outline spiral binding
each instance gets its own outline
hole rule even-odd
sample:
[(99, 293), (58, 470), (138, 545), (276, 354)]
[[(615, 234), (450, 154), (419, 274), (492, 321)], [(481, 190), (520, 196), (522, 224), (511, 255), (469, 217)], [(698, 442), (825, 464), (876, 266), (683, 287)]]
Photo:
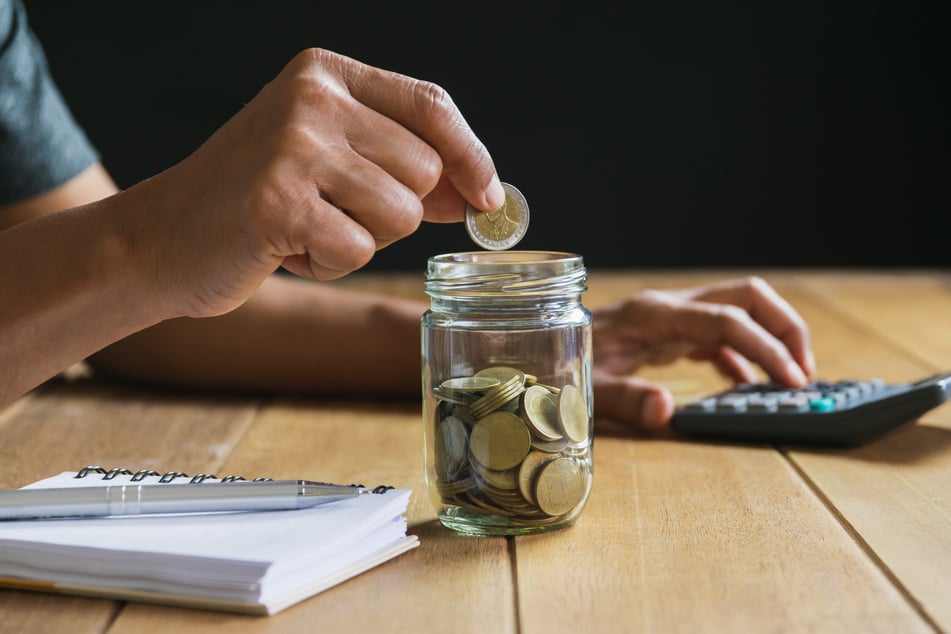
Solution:
[[(131, 475), (130, 481), (135, 482), (143, 481), (146, 476), (159, 476), (159, 483), (170, 483), (179, 478), (189, 478), (189, 484), (200, 484), (208, 480), (216, 480), (223, 483), (247, 480), (241, 475), (228, 475), (219, 479), (216, 475), (207, 473), (199, 473), (193, 476), (181, 471), (169, 471), (163, 474), (151, 469), (142, 469), (135, 472), (123, 467), (119, 467), (108, 469), (98, 465), (87, 465), (76, 473), (75, 478), (84, 478), (92, 474), (102, 474), (102, 480), (112, 480), (121, 475)], [(395, 488), (388, 485), (380, 485), (372, 489), (372, 493), (380, 494)], [(270, 481), (274, 479), (267, 477), (258, 477), (251, 480), (255, 482), (264, 481)], [(359, 488), (367, 488), (360, 484), (348, 484), (347, 486)], [(334, 483), (319, 482), (316, 484), (331, 485)]]

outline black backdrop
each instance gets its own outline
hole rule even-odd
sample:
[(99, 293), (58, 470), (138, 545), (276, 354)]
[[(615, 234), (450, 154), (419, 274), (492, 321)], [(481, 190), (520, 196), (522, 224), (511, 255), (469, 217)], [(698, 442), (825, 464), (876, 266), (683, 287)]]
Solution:
[[(949, 31), (949, 4), (946, 0), (891, 2), (796, 1), (595, 3), (438, 3), (277, 0), (262, 2), (167, 0), (147, 4), (126, 0), (26, 0), (30, 21), (46, 49), (53, 74), (120, 186), (127, 186), (182, 159), (254, 95), (295, 53), (311, 45), (329, 48), (379, 66), (439, 83), (449, 92), (492, 153), (502, 178), (521, 188), (532, 209), (532, 224), (520, 247), (581, 252), (589, 266), (951, 266)], [(461, 225), (426, 225), (416, 234), (379, 253), (369, 268), (420, 269), (430, 254), (473, 248)]]

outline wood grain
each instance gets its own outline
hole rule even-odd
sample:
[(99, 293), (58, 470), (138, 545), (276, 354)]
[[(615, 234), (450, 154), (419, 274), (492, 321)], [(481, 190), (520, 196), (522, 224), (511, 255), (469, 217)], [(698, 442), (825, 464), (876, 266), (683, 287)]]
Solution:
[[(249, 397), (156, 392), (93, 380), (55, 381), (0, 413), (0, 486), (12, 487), (90, 463), (183, 470), (390, 484), (413, 489), (408, 530), (420, 537), (420, 547), (270, 618), (0, 590), (0, 632), (346, 632), (761, 632), (951, 632), (947, 568), (951, 558), (951, 405), (935, 409), (920, 420), (861, 448), (845, 450), (687, 442), (668, 432), (645, 437), (600, 420), (595, 445), (595, 485), (587, 507), (576, 526), (549, 534), (515, 538), (468, 538), (439, 526), (423, 485), (421, 412), (418, 403), (301, 399), (264, 402)], [(760, 271), (809, 322), (820, 374), (827, 378), (879, 376), (890, 381), (908, 380), (951, 368), (951, 281), (946, 273), (926, 271)], [(750, 273), (742, 271), (662, 271), (592, 271), (584, 303), (593, 309), (643, 288), (683, 287)], [(682, 398), (726, 385), (707, 365), (679, 362), (642, 370), (643, 377), (663, 382)], [(352, 275), (338, 284), (423, 299), (421, 275)]]

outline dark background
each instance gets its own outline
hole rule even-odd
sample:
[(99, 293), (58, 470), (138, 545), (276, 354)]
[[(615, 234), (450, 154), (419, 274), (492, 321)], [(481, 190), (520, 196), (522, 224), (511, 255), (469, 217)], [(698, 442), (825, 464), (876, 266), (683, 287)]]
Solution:
[[(274, 0), (263, 2), (98, 0), (85, 2), (26, 0), (30, 22), (45, 47), (54, 77), (122, 188), (180, 161), (245, 103), (299, 50), (316, 45), (444, 86), (492, 153), (501, 177), (523, 190), (533, 213), (528, 234), (517, 248), (569, 250), (583, 254), (589, 267), (638, 266), (951, 266), (951, 214), (949, 140), (951, 34), (948, 0), (891, 2), (817, 2), (813, 1), (588, 3), (440, 3)], [(380, 252), (369, 268), (423, 269), (428, 255), (474, 248), (461, 225), (424, 225), (421, 231)]]

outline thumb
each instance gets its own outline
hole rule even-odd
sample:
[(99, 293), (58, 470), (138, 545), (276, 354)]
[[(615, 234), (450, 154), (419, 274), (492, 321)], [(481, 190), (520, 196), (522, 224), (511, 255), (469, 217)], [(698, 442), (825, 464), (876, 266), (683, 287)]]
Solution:
[(675, 406), (673, 396), (666, 388), (635, 377), (622, 376), (597, 371), (593, 375), (593, 387), (596, 416), (608, 418), (628, 425), (639, 430), (650, 431), (665, 427), (674, 413)]

